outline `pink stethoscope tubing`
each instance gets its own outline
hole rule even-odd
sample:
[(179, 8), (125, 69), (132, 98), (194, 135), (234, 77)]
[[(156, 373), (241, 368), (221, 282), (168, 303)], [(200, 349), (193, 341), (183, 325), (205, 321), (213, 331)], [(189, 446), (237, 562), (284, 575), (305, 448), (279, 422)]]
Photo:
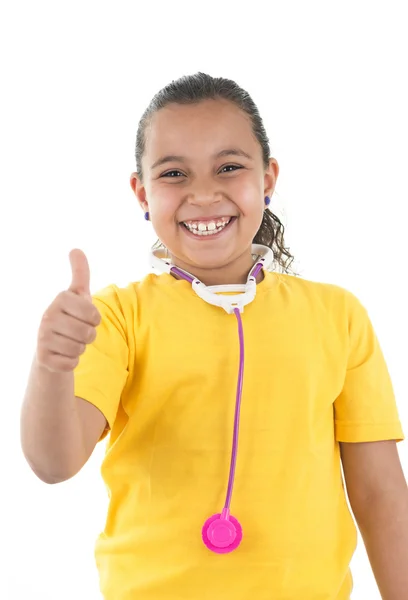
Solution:
[[(262, 268), (267, 268), (273, 260), (273, 251), (266, 246), (254, 245), (252, 252), (258, 257), (249, 273), (246, 285), (206, 286), (191, 274), (168, 262), (159, 249), (153, 249), (151, 255), (151, 262), (152, 266), (188, 281), (199, 296), (211, 304), (222, 307), (229, 314), (235, 314), (238, 322), (240, 353), (233, 436), (229, 477), (225, 503), (222, 512), (215, 514), (207, 519), (202, 528), (202, 539), (207, 548), (216, 553), (221, 554), (232, 552), (240, 545), (243, 535), (242, 527), (238, 520), (230, 514), (230, 510), (237, 458), (240, 412), (243, 386), (244, 364), (244, 339), (241, 315), (245, 305), (251, 302), (256, 294), (256, 278)], [(223, 291), (237, 291), (242, 292), (237, 296), (220, 296), (216, 294)]]

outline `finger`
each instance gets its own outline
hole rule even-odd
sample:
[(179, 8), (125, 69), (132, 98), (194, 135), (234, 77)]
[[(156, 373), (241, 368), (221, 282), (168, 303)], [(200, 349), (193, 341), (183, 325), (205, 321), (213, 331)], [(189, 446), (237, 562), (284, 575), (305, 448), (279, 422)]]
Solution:
[(101, 316), (95, 305), (83, 296), (79, 296), (69, 291), (67, 292), (63, 292), (59, 295), (56, 307), (64, 313), (82, 322), (95, 327), (99, 325), (101, 321)]
[(96, 337), (96, 331), (95, 327), (77, 319), (78, 318), (73, 317), (68, 314), (62, 314), (60, 318), (53, 324), (52, 331), (60, 335), (80, 343), (88, 344), (94, 341)]
[(79, 295), (91, 297), (90, 286), (90, 270), (87, 258), (83, 251), (75, 249), (70, 252), (69, 256), (72, 272), (72, 281), (69, 290)]
[(73, 358), (68, 358), (64, 356), (57, 354), (49, 353), (44, 361), (39, 355), (38, 360), (40, 364), (44, 365), (49, 371), (58, 373), (63, 372), (72, 372), (76, 367), (79, 363), (79, 357)]
[(86, 344), (78, 342), (61, 335), (55, 333), (51, 336), (47, 345), (47, 349), (49, 353), (61, 355), (68, 358), (77, 358), (84, 353), (86, 348)]

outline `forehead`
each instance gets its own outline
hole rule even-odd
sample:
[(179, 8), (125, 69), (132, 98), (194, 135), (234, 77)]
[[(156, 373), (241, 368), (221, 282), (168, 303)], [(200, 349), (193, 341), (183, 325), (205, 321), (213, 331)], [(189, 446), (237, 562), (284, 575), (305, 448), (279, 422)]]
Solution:
[(170, 104), (153, 115), (150, 125), (146, 132), (146, 154), (151, 160), (156, 155), (168, 152), (186, 155), (203, 154), (207, 150), (212, 153), (214, 149), (220, 147), (240, 146), (252, 152), (259, 144), (253, 133), (250, 119), (248, 115), (231, 102), (224, 100), (206, 100), (197, 104), (189, 105)]

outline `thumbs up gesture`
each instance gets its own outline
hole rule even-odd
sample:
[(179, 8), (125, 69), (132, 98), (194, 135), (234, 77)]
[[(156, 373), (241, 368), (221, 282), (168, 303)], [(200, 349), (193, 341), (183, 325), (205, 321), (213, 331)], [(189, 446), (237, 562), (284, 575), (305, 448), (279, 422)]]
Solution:
[(45, 312), (42, 318), (38, 334), (36, 359), (39, 364), (53, 372), (72, 372), (78, 364), (80, 355), (85, 351), (87, 345), (93, 342), (96, 337), (96, 327), (101, 323), (101, 317), (99, 312), (92, 302), (90, 287), (90, 271), (88, 261), (84, 253), (77, 249), (71, 251), (69, 256), (72, 272), (72, 280), (69, 288), (58, 295)]
[(69, 257), (71, 265), (72, 275), (72, 281), (69, 290), (75, 294), (86, 297), (90, 299), (91, 295), (90, 290), (90, 271), (88, 261), (84, 253), (80, 250), (71, 250)]

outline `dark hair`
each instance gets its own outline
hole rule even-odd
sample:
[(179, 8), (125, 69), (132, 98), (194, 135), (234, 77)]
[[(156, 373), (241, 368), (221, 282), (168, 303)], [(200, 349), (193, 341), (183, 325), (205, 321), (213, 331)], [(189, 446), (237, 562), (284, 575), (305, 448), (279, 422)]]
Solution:
[[(214, 78), (204, 73), (199, 72), (193, 75), (184, 76), (172, 82), (166, 86), (155, 95), (140, 120), (138, 127), (135, 153), (137, 174), (143, 184), (142, 158), (145, 150), (146, 132), (155, 113), (169, 104), (194, 104), (209, 99), (224, 99), (233, 103), (250, 116), (253, 132), (260, 144), (262, 150), (264, 169), (269, 167), (270, 150), (268, 137), (264, 127), (263, 122), (256, 105), (248, 93), (231, 80), (223, 78)], [(278, 217), (267, 208), (264, 212), (262, 223), (254, 238), (253, 243), (265, 245), (271, 248), (274, 253), (274, 262), (282, 267), (284, 272), (289, 273), (289, 267), (294, 258), (284, 244), (284, 226)], [(162, 246), (161, 242), (157, 241), (156, 247)]]

